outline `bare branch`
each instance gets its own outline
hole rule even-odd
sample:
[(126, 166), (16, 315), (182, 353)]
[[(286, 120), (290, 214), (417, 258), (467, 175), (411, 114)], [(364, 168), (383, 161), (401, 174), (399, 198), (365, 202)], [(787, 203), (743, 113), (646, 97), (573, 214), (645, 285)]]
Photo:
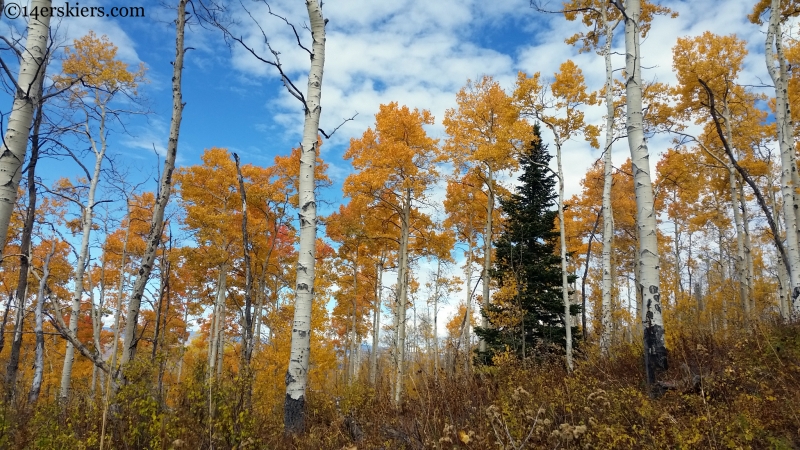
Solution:
[(338, 125), (330, 134), (326, 133), (323, 129), (319, 128), (318, 127), (318, 131), (327, 139), (330, 139), (338, 129), (346, 123), (353, 120), (358, 115), (357, 111), (352, 117), (344, 119), (343, 122)]
[(295, 26), (291, 23), (284, 17), (277, 14), (273, 13), (270, 6), (268, 2), (264, 1), (262, 2), (267, 6), (269, 14), (282, 20), (291, 27), (293, 31), (297, 41), (298, 46), (304, 50), (310, 55), (312, 55), (311, 51), (301, 43), (300, 38)]

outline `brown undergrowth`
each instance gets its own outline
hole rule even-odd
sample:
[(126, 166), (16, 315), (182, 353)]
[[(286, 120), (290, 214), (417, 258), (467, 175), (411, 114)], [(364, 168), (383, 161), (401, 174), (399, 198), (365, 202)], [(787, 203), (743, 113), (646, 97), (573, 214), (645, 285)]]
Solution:
[[(212, 386), (203, 382), (204, 370), (199, 367), (161, 403), (153, 393), (146, 367), (128, 378), (133, 381), (121, 390), (111, 411), (105, 448), (122, 449), (414, 449), (520, 449), (524, 448), (605, 449), (613, 448), (800, 449), (800, 326), (777, 325), (718, 339), (702, 333), (690, 333), (672, 341), (680, 343), (670, 350), (671, 367), (662, 379), (670, 388), (658, 398), (652, 398), (643, 381), (641, 347), (626, 344), (615, 347), (608, 358), (601, 358), (593, 348), (587, 348), (572, 374), (567, 374), (560, 357), (533, 358), (523, 361), (498, 357), (496, 367), (477, 368), (470, 374), (430, 374), (421, 369), (408, 378), (406, 401), (398, 408), (392, 405), (388, 382), (373, 388), (362, 382), (309, 393), (307, 432), (301, 437), (285, 437), (281, 430), (282, 414), (279, 401), (244, 396), (246, 383), (232, 376)], [(0, 411), (0, 444), (3, 448), (36, 449), (98, 449), (102, 416), (102, 402), (83, 398), (63, 407), (43, 399), (34, 409), (22, 403), (6, 403)]]

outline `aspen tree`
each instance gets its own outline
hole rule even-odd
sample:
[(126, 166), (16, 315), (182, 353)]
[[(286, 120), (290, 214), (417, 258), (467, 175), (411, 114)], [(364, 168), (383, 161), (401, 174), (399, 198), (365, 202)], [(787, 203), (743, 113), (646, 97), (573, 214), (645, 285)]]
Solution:
[(182, 74), (185, 54), (184, 39), (187, 0), (179, 0), (177, 6), (175, 59), (173, 63), (172, 90), (172, 113), (166, 155), (159, 183), (159, 187), (148, 234), (145, 252), (140, 265), (130, 298), (123, 337), (123, 351), (120, 365), (124, 366), (134, 359), (138, 342), (136, 331), (142, 298), (151, 273), (156, 256), (157, 250), (161, 243), (164, 224), (164, 213), (170, 198), (172, 187), (172, 180), (176, 157), (183, 109), (185, 105), (182, 99)]
[[(27, 182), (28, 204), (22, 231), (20, 246), (20, 264), (17, 288), (14, 293), (14, 301), (17, 310), (11, 351), (8, 362), (5, 380), (7, 401), (11, 399), (14, 395), (22, 342), (22, 337), (24, 321), (25, 301), (27, 295), (29, 274), (31, 267), (30, 257), (31, 253), (31, 243), (36, 213), (37, 200), (36, 187), (36, 168), (39, 158), (41, 145), (44, 140), (40, 135), (43, 118), (43, 112), (44, 100), (40, 98), (36, 109), (31, 136), (31, 153), (27, 168)], [(38, 77), (40, 91), (45, 77)]]
[[(108, 146), (107, 138), (109, 122), (119, 119), (118, 112), (111, 106), (117, 94), (135, 96), (138, 85), (143, 81), (144, 69), (141, 65), (138, 71), (131, 71), (126, 64), (116, 58), (117, 48), (105, 36), (98, 38), (91, 32), (84, 37), (76, 40), (71, 48), (66, 49), (66, 59), (62, 65), (63, 75), (57, 76), (54, 81), (58, 87), (70, 88), (70, 104), (76, 106), (83, 113), (82, 134), (89, 143), (95, 161), (91, 172), (83, 165), (88, 183), (86, 203), (81, 205), (80, 229), (81, 237), (77, 261), (68, 332), (77, 337), (81, 301), (84, 293), (84, 273), (88, 265), (90, 236), (94, 221), (94, 210), (97, 203), (97, 190)], [(69, 393), (75, 349), (71, 341), (67, 341), (61, 379), (60, 394), (61, 401), (66, 401)], [(70, 155), (78, 162), (78, 157), (69, 150)]]
[[(16, 80), (12, 80), (15, 93), (10, 115), (0, 148), (0, 247), (5, 246), (10, 220), (16, 201), (18, 188), (22, 173), (22, 166), (25, 159), (34, 110), (41, 96), (41, 80), (45, 75), (48, 53), (48, 41), (50, 30), (50, 14), (38, 14), (29, 18), (25, 47), (21, 54), (19, 73)], [(31, 11), (39, 11), (51, 7), (51, 0), (33, 0), (30, 5)]]
[[(578, 33), (568, 38), (566, 42), (573, 45), (580, 44), (579, 52), (586, 52), (594, 49), (603, 56), (605, 67), (605, 81), (603, 90), (606, 109), (605, 140), (603, 148), (604, 180), (604, 187), (602, 203), (603, 222), (602, 281), (601, 325), (602, 329), (600, 340), (601, 351), (606, 355), (611, 341), (611, 305), (612, 287), (611, 262), (613, 227), (613, 214), (611, 198), (612, 178), (612, 162), (611, 153), (614, 136), (615, 107), (613, 89), (612, 45), (615, 29), (625, 18), (612, 2), (601, 0), (573, 0), (564, 4), (563, 12), (567, 20), (574, 21), (580, 16), (583, 24), (592, 30), (588, 32)], [(676, 14), (667, 8), (644, 1), (641, 6), (640, 27), (643, 37), (649, 30), (651, 21), (655, 15)]]
[[(477, 238), (480, 233), (481, 224), (486, 222), (486, 209), (483, 205), (482, 181), (477, 168), (473, 168), (460, 177), (452, 177), (448, 180), (444, 205), (447, 217), (444, 223), (445, 227), (452, 228), (456, 231), (458, 240), (467, 244), (467, 248), (464, 253), (466, 260), (464, 265), (466, 282), (465, 289), (466, 296), (459, 345), (463, 345), (464, 353), (464, 371), (468, 371), (471, 360), (470, 351), (474, 289), (472, 277)], [(492, 221), (496, 223), (500, 220), (499, 211), (495, 209), (495, 216)]]
[(514, 97), (521, 110), (522, 115), (534, 118), (542, 123), (552, 132), (556, 149), (557, 171), (556, 175), (559, 181), (558, 210), (562, 280), (562, 299), (564, 306), (564, 318), (566, 334), (566, 362), (568, 370), (573, 370), (572, 351), (571, 319), (567, 265), (566, 237), (564, 219), (564, 178), (562, 160), (562, 150), (564, 143), (576, 134), (583, 134), (593, 147), (598, 147), (597, 138), (599, 131), (596, 127), (584, 123), (584, 114), (579, 108), (584, 105), (593, 105), (596, 101), (595, 94), (587, 94), (582, 71), (570, 60), (560, 65), (560, 71), (555, 74), (554, 81), (549, 87), (540, 83), (539, 73), (530, 78), (523, 73), (519, 74)]
[[(485, 76), (476, 82), (468, 81), (466, 86), (460, 90), (456, 97), (457, 109), (447, 109), (443, 123), (449, 137), (445, 144), (445, 150), (453, 156), (457, 172), (463, 173), (473, 169), (485, 188), (486, 202), (485, 226), (483, 232), (483, 270), (482, 274), (483, 300), (483, 309), (487, 310), (490, 302), (490, 271), (492, 263), (492, 242), (494, 231), (493, 219), (498, 187), (496, 177), (503, 172), (517, 167), (517, 162), (514, 156), (524, 144), (530, 141), (531, 135), (530, 127), (520, 118), (519, 113), (512, 100), (492, 77)], [(481, 341), (479, 345), (479, 352), (484, 355), (487, 349), (485, 342)], [(486, 317), (482, 315), (481, 323), (483, 327), (489, 326)]]
[(769, 9), (769, 16), (765, 44), (766, 65), (775, 88), (775, 114), (777, 133), (780, 151), (781, 179), (781, 195), (783, 199), (784, 218), (786, 233), (786, 256), (788, 263), (790, 301), (793, 320), (800, 316), (800, 222), (800, 200), (796, 191), (800, 184), (800, 176), (797, 169), (796, 153), (793, 145), (794, 131), (789, 99), (789, 71), (783, 43), (783, 24), (789, 16), (797, 15), (795, 1), (785, 0), (760, 0), (755, 6), (753, 12), (749, 17), (751, 22), (762, 24), (761, 15)]
[(637, 270), (639, 278), (636, 288), (642, 297), (642, 320), (644, 331), (644, 350), (648, 383), (652, 386), (656, 383), (658, 375), (667, 369), (667, 354), (660, 296), (660, 281), (656, 215), (654, 205), (653, 187), (650, 173), (649, 154), (644, 134), (644, 120), (642, 108), (641, 51), (640, 45), (641, 29), (641, 0), (626, 0), (622, 13), (624, 17), (626, 62), (625, 78), (626, 94), (626, 124), (633, 172), (637, 212), (637, 225), (639, 245), (638, 255), (639, 259)]
[(300, 223), (299, 251), (296, 276), (296, 294), (290, 359), (286, 377), (286, 395), (284, 407), (284, 426), (287, 433), (302, 433), (305, 427), (305, 393), (307, 388), (309, 364), (312, 302), (314, 298), (316, 231), (317, 224), (314, 174), (316, 157), (318, 148), (318, 134), (321, 110), (321, 94), (325, 53), (325, 27), (327, 20), (323, 17), (321, 1), (315, 0), (306, 0), (312, 39), (311, 62), (304, 108), (305, 116), (301, 149), (300, 172), (298, 191), (299, 195)]
[(349, 196), (363, 195), (371, 197), (374, 207), (391, 211), (397, 218), (395, 223), (398, 229), (398, 272), (396, 288), (395, 340), (396, 358), (393, 401), (397, 406), (401, 402), (405, 370), (406, 313), (409, 290), (409, 251), (422, 244), (412, 232), (426, 229), (432, 225), (430, 219), (418, 211), (415, 205), (425, 198), (426, 191), (439, 177), (434, 163), (440, 156), (438, 141), (427, 136), (423, 126), (432, 124), (434, 119), (429, 111), (410, 110), (395, 103), (381, 106), (376, 116), (375, 129), (369, 128), (360, 139), (352, 139), (345, 157), (353, 160), (352, 164), (357, 172), (349, 176), (344, 182), (344, 193)]
[[(691, 38), (680, 38), (673, 49), (673, 65), (678, 77), (678, 84), (675, 88), (679, 101), (674, 110), (688, 118), (699, 113), (712, 120), (716, 117), (724, 122), (723, 133), (711, 132), (715, 146), (729, 146), (731, 156), (724, 161), (714, 154), (710, 144), (698, 143), (705, 153), (723, 165), (727, 171), (737, 242), (736, 269), (743, 312), (745, 319), (749, 316), (752, 273), (751, 269), (749, 229), (747, 223), (747, 208), (741, 191), (742, 179), (749, 179), (737, 172), (738, 161), (743, 153), (739, 147), (748, 144), (742, 144), (742, 139), (735, 140), (732, 122), (736, 122), (737, 128), (757, 130), (749, 125), (759, 126), (758, 121), (763, 121), (763, 115), (756, 112), (755, 104), (756, 98), (735, 83), (746, 53), (745, 43), (734, 36), (719, 36), (706, 31), (702, 36)], [(711, 96), (718, 98), (717, 111), (709, 112)], [(754, 191), (760, 191), (757, 186), (749, 180)], [(770, 215), (768, 207), (764, 214)], [(730, 106), (735, 105), (736, 112)]]

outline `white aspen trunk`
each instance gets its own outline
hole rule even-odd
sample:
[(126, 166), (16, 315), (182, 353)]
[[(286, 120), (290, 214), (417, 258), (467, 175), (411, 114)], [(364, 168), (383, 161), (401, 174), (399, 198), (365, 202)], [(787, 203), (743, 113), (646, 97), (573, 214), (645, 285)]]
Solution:
[(433, 306), (434, 310), (433, 315), (433, 356), (434, 374), (438, 379), (439, 371), (439, 357), (438, 334), (438, 302), (440, 293), (439, 292), (440, 284), (439, 286), (441, 271), (441, 260), (437, 258), (437, 269), (435, 289), (434, 288)]
[[(84, 126), (84, 131), (88, 138), (95, 156), (95, 163), (89, 186), (87, 201), (86, 205), (82, 207), (82, 237), (77, 260), (75, 274), (75, 284), (72, 296), (72, 302), (68, 332), (77, 340), (77, 333), (80, 310), (80, 304), (84, 289), (83, 284), (83, 279), (88, 260), (90, 236), (93, 223), (93, 216), (96, 193), (106, 149), (105, 104), (99, 104), (100, 113), (99, 136), (100, 141), (99, 148), (91, 133), (88, 112)], [(65, 403), (69, 394), (72, 370), (75, 356), (75, 349), (71, 340), (67, 340), (60, 389), (60, 400)]]
[[(396, 372), (398, 365), (398, 360), (400, 352), (399, 349), (399, 314), (400, 294), (401, 284), (403, 279), (400, 273), (402, 270), (402, 264), (398, 264), (398, 282), (395, 287), (394, 296), (394, 303), (392, 306), (393, 317), (392, 315), (393, 322), (392, 345), (392, 354), (393, 370)], [(394, 390), (397, 385), (393, 382), (391, 383), (392, 389), (392, 396), (394, 396)], [(398, 249), (398, 257), (400, 252)]]
[[(215, 349), (216, 351), (216, 344), (215, 339), (218, 319), (217, 308), (217, 299), (215, 298), (212, 310), (212, 318), (211, 323), (209, 326), (207, 352), (207, 379), (211, 379), (212, 375), (214, 374), (214, 370), (216, 358)], [(219, 280), (221, 275), (218, 275), (218, 287), (217, 298), (219, 295), (219, 288), (220, 284)]]
[[(13, 294), (16, 298), (16, 308), (13, 339), (12, 342), (12, 351), (10, 356), (5, 379), (6, 381), (7, 400), (12, 400), (15, 395), (16, 389), (16, 382), (20, 352), (22, 344), (25, 309), (25, 301), (28, 295), (28, 285), (26, 281), (21, 293), (19, 289)], [(29, 265), (27, 271), (21, 276), (28, 277), (31, 269)], [(26, 258), (30, 261), (32, 253), (29, 253)]]
[(749, 316), (749, 299), (750, 295), (747, 283), (747, 263), (745, 255), (744, 231), (744, 225), (740, 208), (740, 204), (737, 175), (732, 166), (728, 166), (730, 186), (736, 236), (737, 252), (735, 260), (735, 266), (738, 278), (739, 292), (743, 317), (746, 323)]
[[(112, 370), (117, 370), (117, 357), (120, 333), (120, 328), (121, 314), (124, 302), (124, 292), (126, 283), (127, 275), (125, 268), (127, 253), (127, 247), (130, 235), (131, 225), (131, 205), (129, 200), (127, 206), (128, 227), (126, 229), (121, 256), (119, 280), (117, 291), (117, 301), (116, 310), (114, 316), (114, 336), (112, 346), (112, 352), (111, 356), (112, 360), (111, 365)], [(108, 389), (106, 394), (108, 397)]]
[(215, 366), (217, 379), (221, 379), (223, 371), (224, 365), (225, 339), (226, 309), (227, 287), (226, 283), (227, 279), (227, 266), (225, 267), (226, 273), (223, 279), (223, 289), (221, 294), (222, 298), (218, 298), (218, 307), (216, 314), (218, 317), (216, 335), (215, 333), (216, 353), (216, 361)]
[(254, 330), (253, 346), (252, 350), (254, 355), (259, 350), (261, 339), (261, 330), (263, 319), (262, 321), (263, 304), (265, 297), (266, 282), (263, 279), (264, 275), (262, 272), (262, 281), (259, 281), (259, 286), (256, 294), (256, 304), (254, 312)]
[[(745, 240), (744, 224), (740, 205), (744, 205), (743, 199), (740, 199), (739, 182), (737, 174), (732, 164), (728, 163), (726, 166), (729, 173), (729, 181), (737, 244), (736, 269), (738, 280), (740, 298), (744, 323), (747, 324), (749, 317), (749, 303), (750, 295), (747, 270), (748, 268), (745, 253)], [(729, 143), (733, 142), (730, 111), (727, 99), (723, 98), (723, 111), (724, 117), (726, 138)]]
[(613, 97), (613, 71), (611, 61), (611, 46), (613, 39), (613, 31), (607, 17), (607, 8), (602, 7), (601, 12), (605, 36), (604, 57), (606, 78), (605, 82), (606, 128), (603, 163), (604, 167), (604, 181), (602, 207), (603, 211), (602, 281), (601, 325), (602, 329), (600, 341), (600, 347), (603, 355), (608, 356), (612, 337), (612, 315), (611, 311), (612, 301), (612, 268), (611, 263), (613, 228), (613, 212), (611, 198), (613, 168), (612, 161), (613, 130), (615, 111)]
[[(776, 257), (778, 289), (778, 304), (781, 318), (786, 321), (790, 320), (789, 279), (789, 273), (779, 252)], [(777, 207), (774, 189), (769, 189), (769, 197), (771, 209), (775, 212), (775, 218), (776, 228), (779, 234), (781, 234), (781, 212)], [(769, 186), (774, 185), (770, 179)]]
[(637, 221), (639, 244), (639, 284), (636, 290), (642, 294), (642, 305), (644, 333), (644, 343), (648, 382), (651, 386), (655, 383), (657, 374), (667, 369), (667, 353), (664, 334), (664, 325), (660, 300), (659, 259), (658, 253), (656, 216), (650, 171), (649, 154), (643, 128), (641, 66), (640, 37), (639, 27), (641, 12), (641, 0), (627, 0), (625, 4), (626, 94), (627, 131), (633, 171), (637, 211)]
[(245, 271), (245, 283), (242, 340), (242, 352), (240, 364), (242, 373), (248, 372), (246, 376), (249, 376), (249, 368), (252, 355), (253, 343), (253, 314), (252, 307), (253, 281), (251, 259), (250, 255), (251, 247), (250, 240), (248, 236), (247, 206), (246, 193), (238, 155), (234, 152), (233, 156), (236, 164), (238, 186), (241, 202), (241, 209), (242, 217), (241, 228), (243, 248), (243, 260)]
[(179, 138), (183, 107), (181, 87), (182, 73), (185, 52), (184, 43), (184, 33), (186, 22), (186, 7), (188, 0), (179, 0), (177, 8), (176, 31), (176, 56), (173, 65), (172, 88), (172, 112), (170, 130), (166, 155), (161, 177), (149, 233), (147, 238), (145, 251), (138, 274), (134, 284), (129, 304), (123, 341), (123, 352), (121, 362), (123, 366), (132, 361), (135, 357), (138, 340), (135, 336), (142, 297), (154, 263), (158, 247), (160, 246), (164, 223), (164, 213), (170, 197), (172, 185), (172, 179)]
[[(789, 142), (791, 147), (794, 148), (794, 129), (791, 111), (791, 104), (788, 97), (788, 82), (790, 77), (788, 64), (786, 58), (782, 39), (783, 35), (781, 21), (779, 20), (775, 37), (775, 53), (777, 57), (779, 75), (781, 82), (779, 95), (783, 96), (783, 103), (785, 111), (784, 118), (781, 124), (785, 138)], [(797, 155), (796, 151), (789, 151), (789, 158), (792, 167), (791, 174), (792, 184), (794, 187), (795, 203), (800, 202), (800, 198), (798, 198), (797, 188), (800, 187), (800, 175), (797, 170)], [(795, 221), (798, 227), (798, 252), (800, 252), (800, 208), (794, 207)], [(780, 3), (777, 9), (781, 9)], [(776, 95), (778, 85), (776, 83)]]
[(720, 290), (724, 293), (720, 297), (720, 301), (721, 313), (720, 317), (721, 325), (724, 335), (727, 335), (728, 315), (728, 301), (724, 292), (724, 286), (728, 278), (727, 267), (725, 260), (723, 237), (723, 230), (718, 226), (718, 245), (719, 253), (720, 275)]
[[(494, 203), (493, 174), (491, 167), (487, 165), (487, 216), (484, 234), (484, 260), (482, 276), (483, 298), (483, 307), (484, 311), (488, 310), (489, 305), (490, 285), (490, 280), (489, 273), (491, 266), (492, 234), (493, 226), (492, 222), (493, 218)], [(479, 351), (484, 359), (487, 350), (485, 341), (482, 338), (479, 342)], [(488, 321), (485, 315), (482, 313), (481, 324), (482, 329), (488, 327)]]
[[(90, 270), (87, 275), (87, 279), (89, 286), (88, 292), (89, 296), (90, 315), (92, 330), (92, 338), (95, 345), (95, 352), (99, 355), (101, 354), (99, 347), (99, 340), (95, 340), (96, 320), (97, 309), (94, 303), (94, 286), (92, 278), (92, 271)], [(96, 393), (97, 373), (97, 366), (92, 366), (92, 377), (90, 387), (91, 398), (94, 398)]]
[(464, 348), (464, 372), (468, 373), (470, 365), (470, 344), (471, 330), (472, 296), (471, 280), (472, 276), (472, 257), (474, 245), (474, 237), (471, 233), (468, 239), (468, 248), (466, 266), (466, 297), (464, 326), (462, 332), (462, 337)]
[(312, 38), (311, 66), (309, 71), (303, 135), (302, 139), (299, 184), (300, 233), (299, 252), (297, 269), (296, 294), (290, 358), (286, 378), (286, 395), (284, 407), (284, 421), (285, 431), (289, 433), (302, 433), (305, 425), (305, 394), (307, 387), (310, 350), (311, 316), (311, 309), (314, 296), (314, 281), (316, 234), (316, 210), (314, 172), (321, 107), (321, 93), (325, 52), (325, 23), (320, 4), (317, 0), (306, 0)]
[(411, 191), (409, 187), (404, 194), (403, 210), (401, 220), (400, 262), (399, 263), (397, 288), (399, 301), (397, 305), (397, 358), (394, 397), (394, 403), (396, 407), (400, 406), (402, 395), (403, 381), (405, 365), (406, 337), (406, 315), (408, 284), (408, 260), (409, 228), (411, 205)]
[[(103, 350), (100, 337), (102, 329), (102, 316), (101, 312), (104, 306), (105, 298), (105, 290), (106, 280), (105, 278), (106, 252), (101, 259), (99, 290), (99, 299), (97, 305), (94, 303), (92, 291), (90, 293), (92, 309), (93, 340), (97, 357), (102, 358)], [(99, 374), (96, 366), (93, 366), (93, 372), (92, 391), (93, 397), (96, 392), (95, 381), (95, 375), (100, 375), (100, 386), (102, 390), (104, 383), (104, 372), (100, 371)], [(90, 274), (90, 286), (92, 286), (91, 277), (91, 271)], [(108, 235), (107, 227), (104, 234)], [(106, 224), (108, 218), (106, 216)]]
[(115, 391), (117, 386), (117, 357), (120, 333), (120, 327), (121, 313), (123, 306), (124, 292), (127, 274), (125, 269), (125, 265), (127, 254), (127, 247), (130, 235), (131, 225), (131, 204), (129, 199), (126, 203), (127, 210), (126, 214), (128, 222), (123, 243), (120, 266), (119, 279), (117, 290), (117, 301), (116, 310), (114, 316), (114, 334), (112, 347), (110, 371), (105, 385), (103, 413), (101, 428), (101, 438), (100, 447), (103, 447), (108, 414), (109, 400), (112, 393), (111, 382)]
[(380, 316), (382, 301), (382, 285), (383, 265), (382, 261), (376, 265), (376, 272), (377, 278), (376, 282), (375, 303), (373, 313), (372, 351), (370, 355), (370, 382), (374, 387), (377, 382), (378, 360), (378, 352), (380, 328)]
[[(28, 281), (31, 269), (31, 241), (36, 215), (37, 196), (36, 177), (36, 167), (39, 159), (40, 147), (40, 130), (43, 119), (43, 100), (40, 99), (36, 109), (31, 136), (31, 154), (27, 168), (27, 186), (28, 196), (27, 209), (21, 235), (19, 250), (21, 255), (20, 259), (18, 284), (15, 293), (18, 312), (15, 324), (15, 333), (8, 362), (5, 380), (6, 392), (6, 401), (12, 401), (16, 396), (16, 386), (22, 342), (22, 334), (24, 323), (24, 305), (29, 288)], [(45, 78), (41, 75), (37, 80), (40, 90)], [(3, 318), (3, 330), (8, 312), (8, 307)], [(0, 342), (0, 351), (3, 346)]]
[(781, 48), (781, 29), (780, 22), (781, 0), (772, 0), (765, 50), (767, 67), (775, 87), (776, 97), (776, 122), (781, 158), (781, 186), (786, 234), (786, 251), (789, 264), (788, 270), (790, 286), (788, 290), (791, 297), (791, 315), (793, 320), (795, 315), (800, 314), (800, 248), (798, 244), (798, 232), (796, 211), (800, 208), (795, 193), (794, 174), (797, 170), (794, 160), (793, 136), (790, 112), (788, 102), (788, 82), (784, 68), (775, 66), (776, 54), (775, 47)]
[[(176, 376), (176, 382), (179, 383), (181, 382), (182, 372), (186, 347), (188, 341), (189, 333), (187, 333), (181, 341), (180, 354), (177, 367)], [(183, 320), (184, 324), (188, 324), (188, 313), (189, 309), (185, 305), (184, 310), (184, 316)]]
[[(675, 271), (674, 269), (675, 274), (674, 301), (674, 307), (677, 307), (680, 293), (682, 292), (681, 279), (680, 241), (679, 239), (680, 235), (680, 231), (677, 217), (673, 218), (674, 231)], [(673, 202), (677, 202), (677, 199), (673, 197)]]
[(34, 371), (32, 385), (28, 397), (29, 404), (35, 404), (39, 396), (43, 379), (44, 359), (44, 344), (43, 321), (43, 306), (45, 299), (45, 292), (49, 275), (49, 267), (50, 261), (56, 250), (56, 243), (54, 239), (50, 251), (46, 257), (42, 268), (43, 273), (39, 283), (36, 300), (35, 317), (35, 336), (36, 344), (35, 348)]
[(573, 371), (572, 345), (571, 322), (568, 279), (567, 268), (567, 255), (564, 216), (564, 185), (561, 142), (556, 138), (557, 167), (559, 182), (558, 215), (559, 221), (560, 249), (562, 280), (562, 297), (564, 308), (565, 340), (566, 364), (568, 372)]
[(752, 313), (754, 302), (752, 295), (753, 288), (754, 264), (752, 254), (752, 244), (750, 236), (749, 221), (749, 215), (742, 180), (737, 178), (738, 182), (737, 187), (739, 194), (738, 196), (740, 204), (741, 213), (744, 238), (745, 272), (745, 284), (748, 295), (748, 300), (745, 304), (745, 313), (748, 318)]
[(210, 330), (209, 343), (209, 357), (208, 361), (209, 371), (209, 379), (216, 374), (219, 369), (216, 370), (220, 353), (224, 351), (222, 340), (224, 325), (224, 308), (227, 288), (226, 284), (227, 278), (227, 263), (224, 263), (220, 266), (217, 285), (218, 289), (214, 307), (214, 314), (212, 330)]
[(357, 344), (357, 306), (358, 284), (357, 280), (358, 276), (358, 267), (357, 263), (358, 259), (358, 250), (357, 248), (354, 264), (353, 276), (354, 276), (353, 288), (354, 292), (352, 313), (351, 320), (350, 359), (349, 357), (348, 379), (348, 383), (352, 384), (355, 376)]
[[(40, 14), (36, 17), (29, 18), (25, 48), (21, 53), (21, 60), (13, 104), (8, 120), (7, 128), (0, 146), (0, 256), (6, 241), (9, 223), (15, 206), (18, 188), (22, 173), (22, 166), (25, 158), (30, 130), (32, 125), (34, 108), (38, 105), (41, 94), (40, 76), (44, 76), (47, 61), (50, 15)], [(32, 11), (51, 7), (51, 0), (32, 0), (30, 6)]]

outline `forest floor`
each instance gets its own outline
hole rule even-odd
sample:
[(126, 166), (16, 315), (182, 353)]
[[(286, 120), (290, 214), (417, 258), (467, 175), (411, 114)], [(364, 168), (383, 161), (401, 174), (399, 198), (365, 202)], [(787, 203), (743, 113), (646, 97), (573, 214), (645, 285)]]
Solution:
[[(471, 373), (448, 376), (443, 371), (437, 376), (420, 371), (409, 376), (406, 399), (400, 409), (392, 406), (388, 382), (375, 388), (359, 383), (330, 392), (311, 392), (307, 406), (307, 432), (300, 437), (283, 436), (281, 404), (260, 408), (259, 399), (243, 394), (242, 384), (232, 379), (212, 391), (189, 376), (163, 408), (152, 394), (152, 380), (145, 369), (139, 382), (133, 374), (129, 385), (121, 390), (114, 407), (110, 409), (104, 448), (113, 449), (402, 449), (640, 449), (644, 448), (753, 449), (800, 449), (800, 325), (761, 326), (724, 337), (692, 333), (672, 339), (669, 371), (660, 377), (669, 388), (659, 397), (652, 397), (644, 379), (641, 347), (631, 344), (614, 347), (609, 358), (601, 358), (593, 347), (583, 349), (572, 374), (567, 374), (561, 357), (498, 360), (495, 367), (476, 369)], [(60, 449), (99, 448), (103, 407), (86, 399), (73, 401), (63, 410), (59, 405), (40, 402), (35, 408), (6, 403), (0, 412), (0, 448)], [(217, 404), (209, 416), (209, 397)]]

